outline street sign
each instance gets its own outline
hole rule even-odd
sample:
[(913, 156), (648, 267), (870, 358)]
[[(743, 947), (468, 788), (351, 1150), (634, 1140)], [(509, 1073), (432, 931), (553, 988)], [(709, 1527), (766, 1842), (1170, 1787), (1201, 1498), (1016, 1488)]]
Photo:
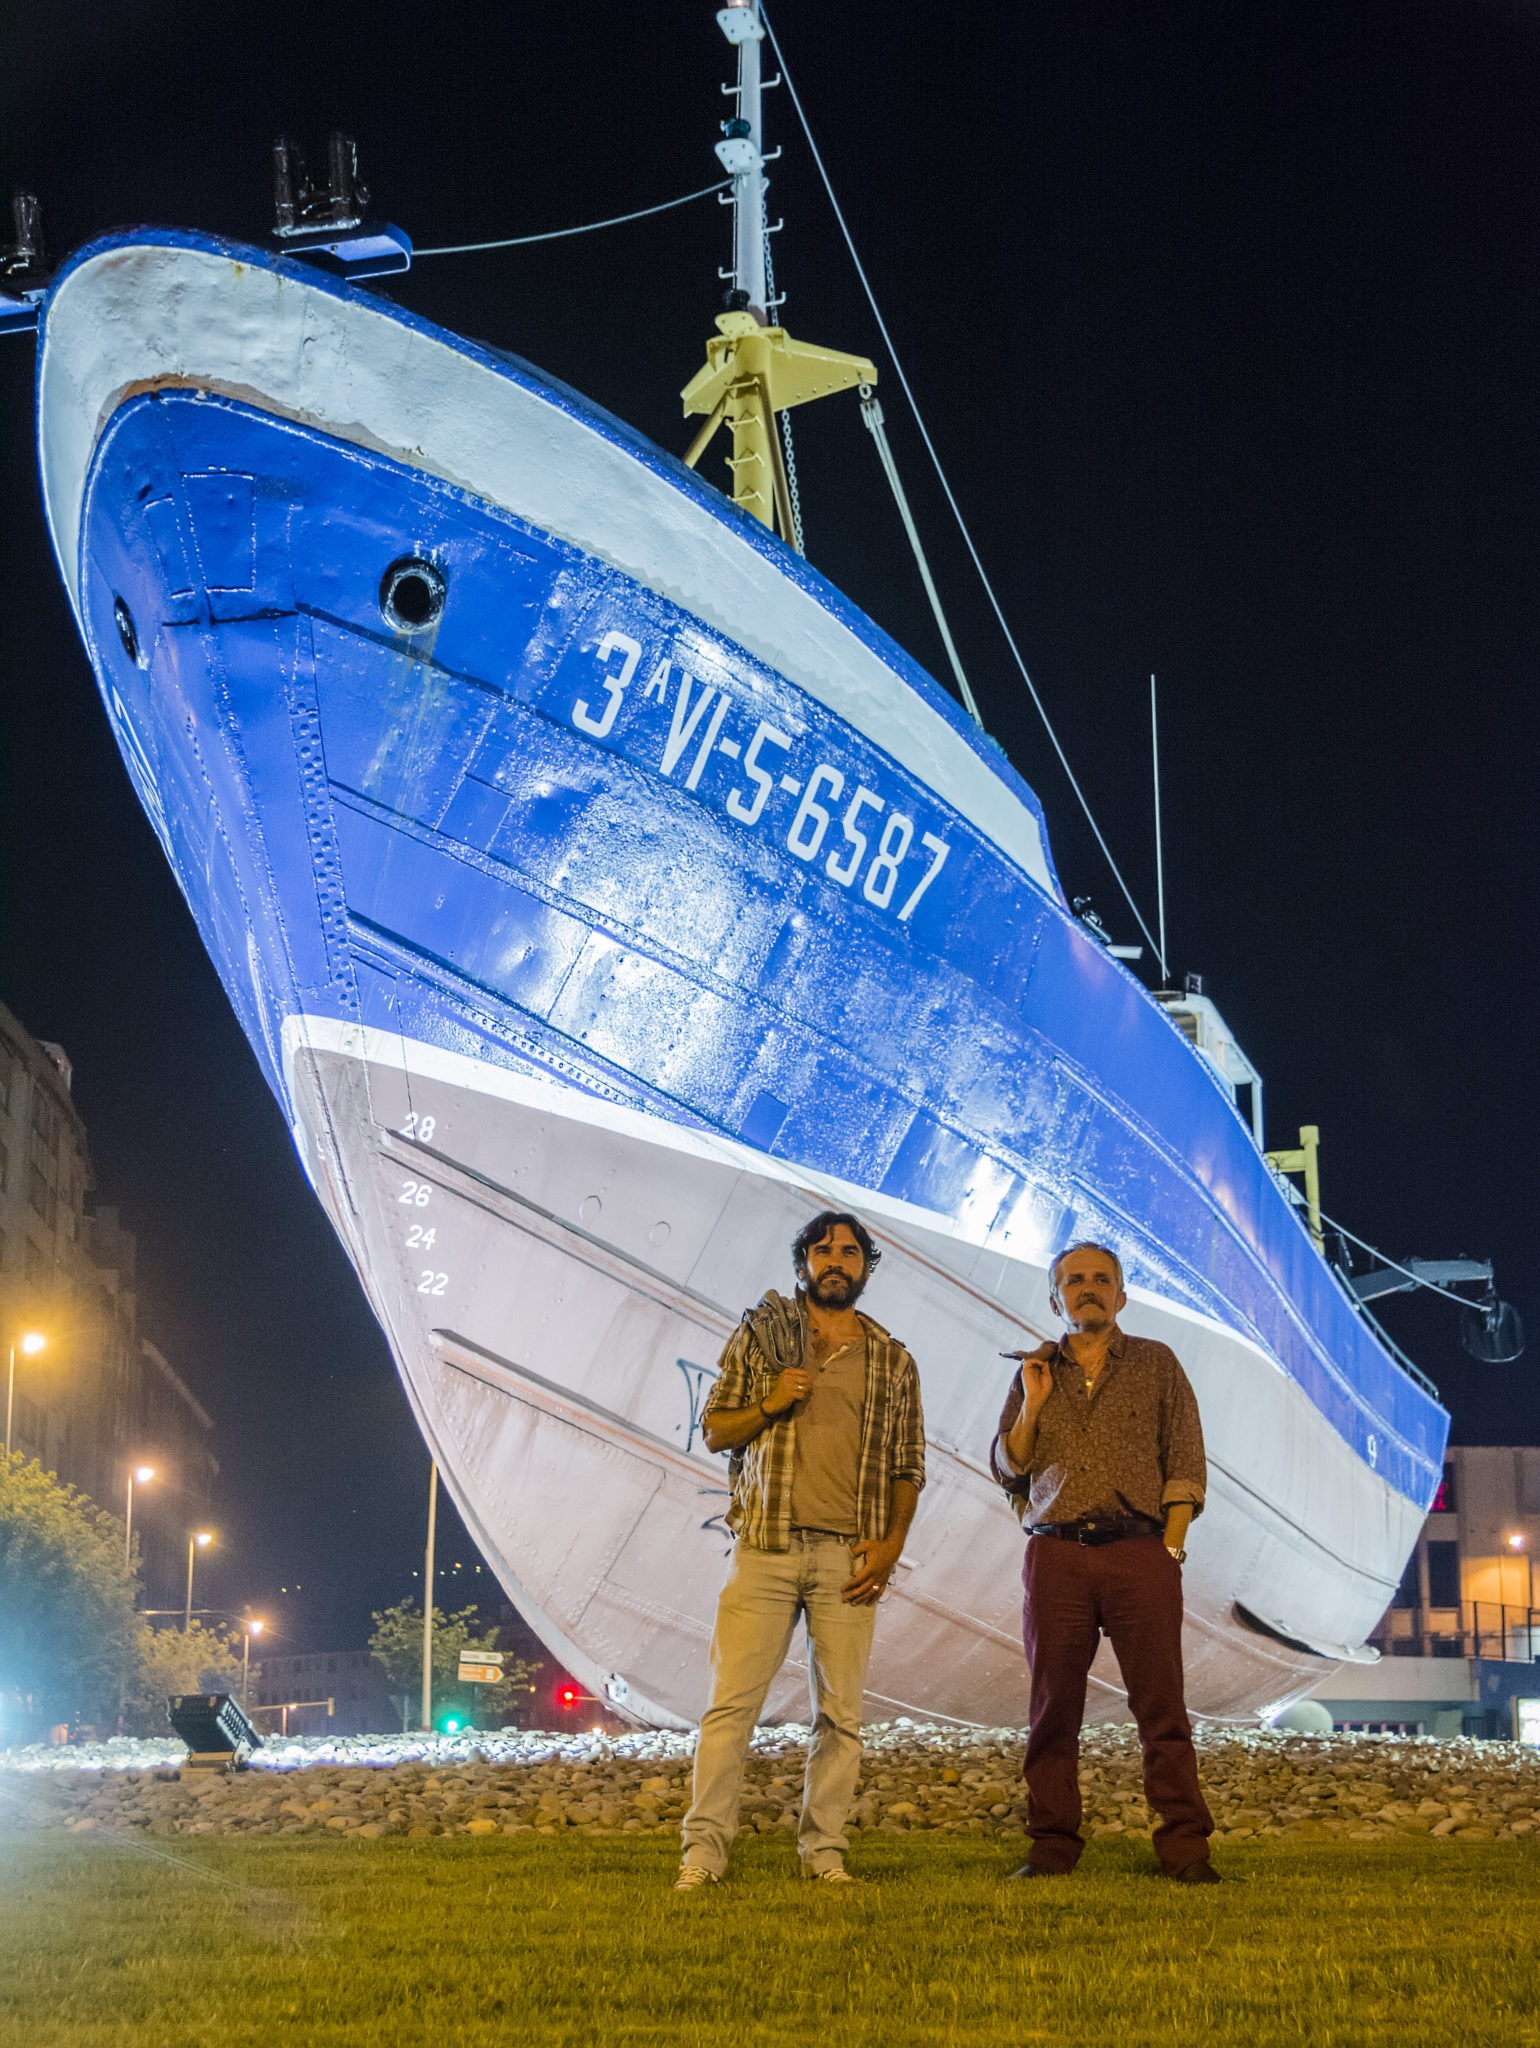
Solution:
[(477, 1649), (463, 1652), (459, 1662), (457, 1676), (458, 1682), (465, 1683), (496, 1684), (503, 1679), (502, 1665), (504, 1653)]

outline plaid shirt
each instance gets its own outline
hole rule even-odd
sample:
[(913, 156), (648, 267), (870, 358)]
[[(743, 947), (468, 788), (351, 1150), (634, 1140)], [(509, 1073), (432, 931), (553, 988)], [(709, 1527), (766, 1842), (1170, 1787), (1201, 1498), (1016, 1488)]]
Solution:
[[(857, 1477), (857, 1521), (863, 1538), (879, 1540), (888, 1533), (893, 1480), (907, 1480), (917, 1488), (924, 1486), (924, 1427), (917, 1367), (906, 1349), (868, 1316), (859, 1316), (867, 1337), (866, 1382)], [(768, 1394), (779, 1372), (804, 1362), (807, 1331), (804, 1306), (770, 1290), (756, 1308), (747, 1312), (721, 1354), (719, 1373), (703, 1409), (703, 1421), (715, 1411), (748, 1408)], [(794, 1412), (772, 1421), (730, 1457), (732, 1501), (725, 1520), (738, 1539), (755, 1549), (783, 1552), (790, 1548), (792, 1479), (796, 1436)]]

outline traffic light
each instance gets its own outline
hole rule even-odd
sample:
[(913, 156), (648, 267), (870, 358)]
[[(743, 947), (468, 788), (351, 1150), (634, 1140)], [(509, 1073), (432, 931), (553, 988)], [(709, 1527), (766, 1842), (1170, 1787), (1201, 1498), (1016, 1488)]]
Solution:
[(583, 1696), (577, 1687), (569, 1683), (559, 1688), (557, 1696), (558, 1704), (565, 1709), (570, 1710), (580, 1705)]

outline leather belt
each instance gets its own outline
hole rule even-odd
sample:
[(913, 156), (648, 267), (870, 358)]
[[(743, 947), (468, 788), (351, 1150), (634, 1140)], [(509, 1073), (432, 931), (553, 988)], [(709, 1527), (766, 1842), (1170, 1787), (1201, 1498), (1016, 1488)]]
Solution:
[(1087, 1518), (1074, 1522), (1031, 1525), (1030, 1533), (1035, 1536), (1046, 1536), (1088, 1545), (1098, 1545), (1129, 1538), (1161, 1534), (1161, 1524), (1147, 1517), (1136, 1516), (1117, 1518)]

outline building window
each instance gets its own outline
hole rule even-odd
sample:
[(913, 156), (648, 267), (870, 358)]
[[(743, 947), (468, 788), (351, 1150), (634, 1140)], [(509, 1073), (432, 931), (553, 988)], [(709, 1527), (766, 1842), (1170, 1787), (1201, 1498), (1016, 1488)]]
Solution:
[(57, 1219), (57, 1205), (55, 1193), (45, 1173), (34, 1162), (29, 1173), (29, 1198), (31, 1207), (51, 1230), (55, 1227)]
[(1399, 1735), (1420, 1735), (1425, 1731), (1422, 1722), (1407, 1720), (1344, 1720), (1333, 1722), (1334, 1732)]
[(1399, 1586), (1391, 1604), (1394, 1609), (1411, 1609), (1420, 1606), (1420, 1574), (1418, 1553), (1414, 1550), (1405, 1567)]
[(1429, 1603), (1432, 1608), (1457, 1609), (1461, 1601), (1459, 1544), (1452, 1541), (1429, 1541), (1426, 1546), (1428, 1566)]
[(1521, 1454), (1521, 1490), (1522, 1512), (1540, 1515), (1540, 1453), (1526, 1452)]
[(1453, 1465), (1446, 1462), (1439, 1486), (1431, 1504), (1430, 1513), (1456, 1512), (1456, 1495), (1455, 1472)]
[(57, 1147), (57, 1121), (40, 1086), (34, 1086), (33, 1095), (31, 1127), (34, 1134), (50, 1153)]

